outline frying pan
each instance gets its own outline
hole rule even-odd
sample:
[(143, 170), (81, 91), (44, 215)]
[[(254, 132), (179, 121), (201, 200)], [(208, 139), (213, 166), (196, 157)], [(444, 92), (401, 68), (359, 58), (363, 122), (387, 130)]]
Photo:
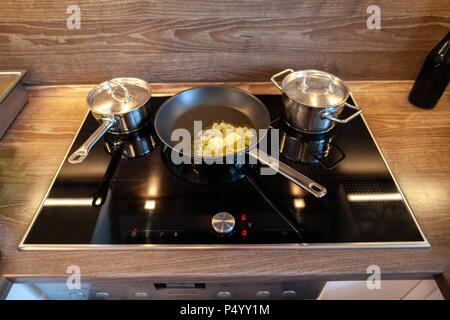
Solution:
[(221, 120), (231, 123), (242, 123), (247, 124), (257, 132), (261, 129), (269, 129), (270, 115), (264, 104), (254, 96), (240, 89), (226, 86), (203, 86), (186, 90), (177, 94), (165, 102), (157, 111), (154, 121), (155, 130), (161, 141), (175, 152), (182, 156), (191, 157), (197, 164), (199, 159), (206, 163), (212, 163), (222, 158), (223, 163), (229, 163), (229, 158), (236, 159), (238, 155), (245, 153), (249, 156), (268, 166), (318, 198), (323, 197), (327, 192), (325, 188), (309, 178), (257, 148), (257, 146), (265, 137), (267, 130), (263, 131), (245, 150), (223, 156), (211, 157), (192, 155), (190, 150), (183, 150), (177, 147), (178, 141), (172, 141), (172, 132), (176, 129), (183, 128), (188, 130), (193, 136), (194, 130), (194, 120), (201, 120), (203, 124), (212, 123)]

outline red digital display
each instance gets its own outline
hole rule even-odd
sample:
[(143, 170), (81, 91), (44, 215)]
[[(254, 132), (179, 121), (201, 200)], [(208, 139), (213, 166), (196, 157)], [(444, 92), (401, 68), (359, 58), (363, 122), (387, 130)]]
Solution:
[(241, 220), (244, 221), (246, 220), (246, 215), (245, 214), (241, 216)]
[(242, 236), (246, 236), (247, 235), (247, 231), (245, 228), (242, 232)]

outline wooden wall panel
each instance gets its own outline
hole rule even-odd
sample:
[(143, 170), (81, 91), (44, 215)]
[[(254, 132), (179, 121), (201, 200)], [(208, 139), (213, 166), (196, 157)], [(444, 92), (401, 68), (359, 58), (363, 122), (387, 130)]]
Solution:
[[(140, 0), (0, 0), (0, 69), (28, 69), (26, 84), (96, 83), (115, 76), (137, 76), (153, 82), (214, 81), (267, 81), (273, 73), (287, 67), (298, 69), (313, 68), (329, 71), (347, 80), (414, 79), (427, 53), (450, 29), (450, 0), (437, 0), (357, 1), (353, 0), (327, 1), (305, 0), (247, 0), (243, 1), (179, 0), (152, 1)], [(366, 26), (366, 8), (374, 3), (381, 8), (381, 30), (368, 30)], [(67, 6), (77, 4), (81, 10), (81, 30), (69, 30), (66, 25)]]

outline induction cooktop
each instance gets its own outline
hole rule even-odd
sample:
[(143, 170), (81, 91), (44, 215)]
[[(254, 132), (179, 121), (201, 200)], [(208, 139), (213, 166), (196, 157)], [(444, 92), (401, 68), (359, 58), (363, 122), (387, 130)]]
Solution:
[[(345, 124), (338, 124), (329, 132), (318, 135), (306, 135), (286, 127), (280, 119), (282, 101), (280, 95), (256, 95), (270, 110), (272, 127), (279, 130), (279, 159), (325, 187), (328, 191), (325, 197), (318, 199), (279, 174), (260, 175), (260, 165), (175, 165), (170, 158), (170, 152), (158, 139), (151, 124), (129, 136), (106, 135), (94, 148), (82, 164), (70, 164), (66, 159), (97, 127), (97, 121), (88, 113), (53, 181), (19, 246), (20, 250), (89, 249), (131, 250), (174, 249), (257, 249), (351, 248), (430, 247), (378, 147), (362, 115)], [(168, 96), (152, 97), (151, 104), (154, 113)]]

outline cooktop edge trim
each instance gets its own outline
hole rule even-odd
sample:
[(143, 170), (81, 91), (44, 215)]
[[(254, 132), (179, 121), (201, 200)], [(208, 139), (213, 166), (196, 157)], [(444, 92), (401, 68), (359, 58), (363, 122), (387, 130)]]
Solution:
[(244, 250), (247, 249), (257, 250), (280, 249), (350, 249), (393, 248), (429, 248), (430, 244), (425, 241), (405, 241), (401, 242), (351, 242), (347, 243), (343, 242), (339, 243), (295, 243), (273, 244), (209, 244), (187, 244), (123, 244), (86, 244), (62, 245), (46, 244), (32, 245), (26, 244), (19, 246), (19, 250), (23, 251), (46, 250), (50, 251), (67, 250), (114, 250), (118, 251), (125, 250), (140, 250), (144, 249), (155, 250), (178, 250), (195, 249), (216, 250), (220, 249), (224, 250), (229, 249), (233, 250), (238, 249)]

